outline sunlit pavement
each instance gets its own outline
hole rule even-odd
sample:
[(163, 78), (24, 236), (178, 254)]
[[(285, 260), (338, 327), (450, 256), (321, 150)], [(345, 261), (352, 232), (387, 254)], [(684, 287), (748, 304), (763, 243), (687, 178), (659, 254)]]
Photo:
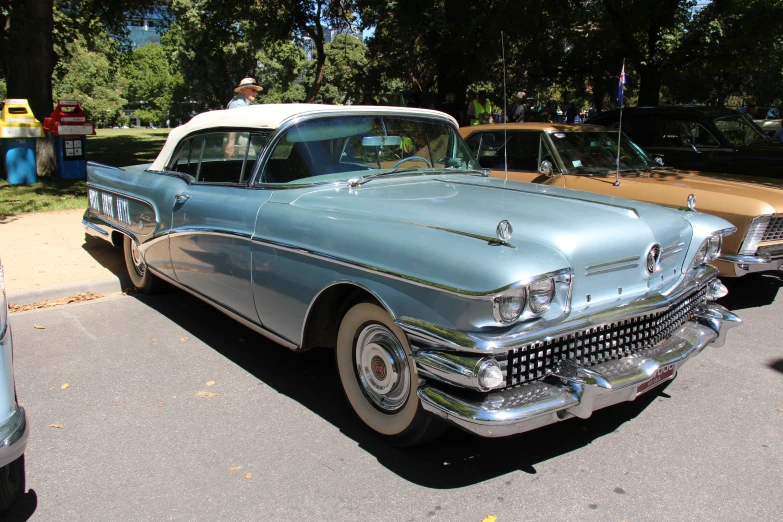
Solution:
[(783, 512), (783, 303), (775, 300), (782, 280), (772, 277), (733, 286), (729, 304), (746, 323), (731, 331), (725, 348), (710, 348), (684, 366), (676, 380), (632, 402), (598, 412), (586, 421), (572, 420), (508, 439), (486, 440), (453, 430), (428, 447), (400, 450), (380, 443), (354, 419), (341, 394), (331, 353), (322, 349), (299, 355), (268, 341), (185, 293), (172, 289), (161, 295), (146, 297), (125, 296), (12, 314), (18, 396), (33, 426), (26, 458), (28, 491), (11, 515), (10, 520), (336, 520), (387, 521), (424, 520), (479, 521), (491, 514), (500, 522), (527, 520), (777, 520)]

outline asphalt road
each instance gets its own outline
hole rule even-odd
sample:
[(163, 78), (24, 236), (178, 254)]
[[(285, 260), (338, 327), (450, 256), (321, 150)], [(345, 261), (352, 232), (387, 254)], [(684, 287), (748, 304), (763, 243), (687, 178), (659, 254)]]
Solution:
[(599, 411), (586, 421), (576, 419), (507, 439), (487, 440), (453, 430), (428, 447), (400, 450), (381, 444), (354, 419), (341, 394), (331, 353), (322, 349), (299, 355), (268, 341), (177, 289), (152, 297), (125, 296), (11, 315), (18, 394), (33, 426), (26, 457), (28, 490), (10, 520), (325, 520), (395, 521), (418, 520), (479, 521), (491, 514), (500, 522), (530, 520), (782, 520), (783, 508), (783, 299), (774, 302), (783, 279), (766, 277), (735, 284), (729, 303), (746, 322), (732, 332), (724, 349), (709, 348), (683, 368), (676, 380), (634, 402)]

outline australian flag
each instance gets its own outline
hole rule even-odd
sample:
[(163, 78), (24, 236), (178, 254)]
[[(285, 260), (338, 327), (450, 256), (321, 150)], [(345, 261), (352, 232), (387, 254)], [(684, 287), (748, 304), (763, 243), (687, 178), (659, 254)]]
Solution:
[(623, 93), (624, 87), (626, 83), (626, 78), (624, 68), (624, 62), (623, 65), (619, 80), (619, 82), (616, 95), (619, 107), (623, 107)]

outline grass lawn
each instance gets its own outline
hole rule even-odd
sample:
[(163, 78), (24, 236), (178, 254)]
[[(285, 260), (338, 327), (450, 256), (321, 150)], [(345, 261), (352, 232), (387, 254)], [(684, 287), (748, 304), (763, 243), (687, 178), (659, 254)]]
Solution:
[[(0, 222), (4, 217), (33, 212), (42, 212), (88, 207), (86, 184), (84, 180), (61, 180), (48, 176), (38, 178), (38, 182), (28, 185), (12, 185), (0, 178)], [(165, 141), (170, 129), (157, 129), (136, 128), (132, 129), (98, 129), (96, 135), (87, 137), (87, 160), (115, 166), (124, 166), (153, 162)]]

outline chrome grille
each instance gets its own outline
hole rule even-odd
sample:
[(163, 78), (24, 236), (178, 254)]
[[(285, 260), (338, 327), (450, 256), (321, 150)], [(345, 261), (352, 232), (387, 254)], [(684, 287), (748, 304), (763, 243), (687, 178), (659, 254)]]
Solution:
[(622, 358), (655, 345), (669, 337), (674, 330), (693, 317), (695, 308), (706, 301), (706, 286), (677, 301), (667, 310), (601, 325), (561, 336), (545, 341), (533, 343), (508, 351), (506, 386), (512, 386), (543, 378), (551, 372), (560, 360), (570, 359), (580, 365), (588, 367), (605, 361)]
[(783, 240), (783, 216), (781, 217), (772, 217), (769, 222), (763, 235), (761, 241), (770, 241)]

